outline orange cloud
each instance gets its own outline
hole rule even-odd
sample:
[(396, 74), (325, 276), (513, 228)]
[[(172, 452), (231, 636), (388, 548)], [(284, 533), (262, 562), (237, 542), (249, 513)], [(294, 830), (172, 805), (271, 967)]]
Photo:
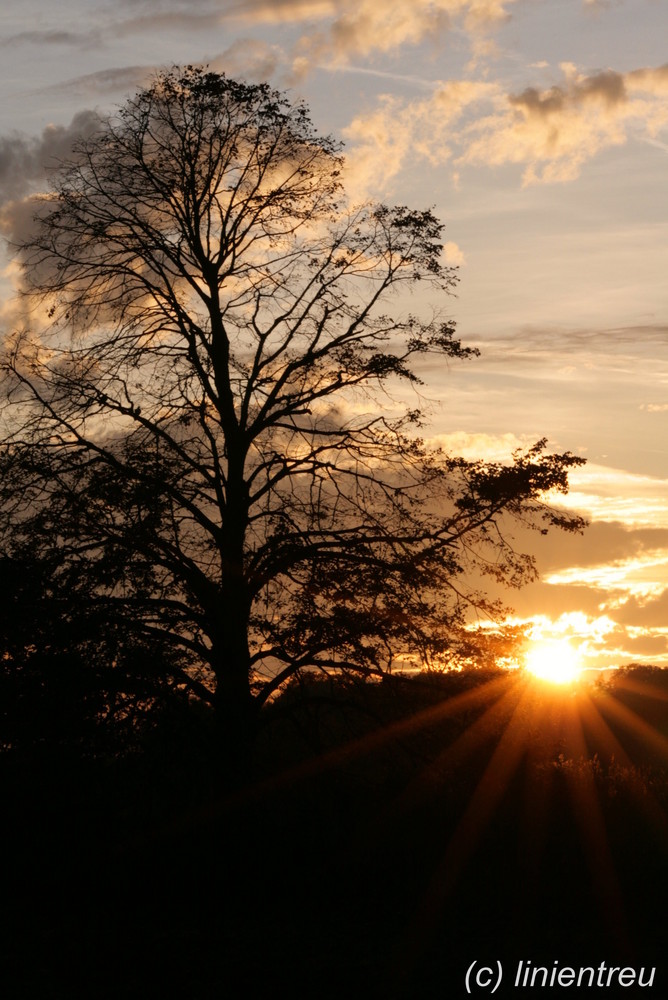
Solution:
[(602, 610), (619, 608), (628, 601), (629, 597), (635, 597), (637, 601), (642, 602), (660, 596), (668, 587), (668, 552), (665, 548), (646, 552), (637, 557), (593, 566), (581, 567), (572, 567), (546, 576), (544, 582), (551, 585), (563, 585), (574, 584), (595, 588), (609, 593), (609, 598), (603, 605)]
[(560, 501), (562, 506), (580, 511), (593, 521), (616, 522), (628, 528), (648, 527), (655, 529), (668, 529), (668, 510), (666, 506), (668, 483), (663, 479), (635, 474), (620, 470), (592, 464), (573, 471), (569, 478), (571, 486), (569, 494)]
[(384, 94), (375, 110), (357, 115), (343, 133), (351, 146), (347, 159), (348, 183), (359, 193), (383, 193), (391, 180), (412, 160), (423, 159), (435, 166), (446, 163), (453, 155), (457, 132), (462, 116), (474, 107), (499, 97), (500, 91), (497, 84), (470, 80), (454, 80), (435, 85), (433, 92), (426, 97), (409, 102)]
[(305, 33), (298, 42), (294, 69), (298, 73), (305, 73), (321, 60), (345, 63), (351, 56), (366, 56), (373, 52), (391, 52), (406, 44), (416, 45), (426, 39), (440, 37), (455, 24), (472, 36), (476, 36), (508, 17), (510, 8), (517, 0), (412, 0), (411, 4), (402, 0), (386, 0), (382, 4), (375, 0), (270, 0), (249, 0), (234, 11), (234, 17), (247, 23), (295, 23), (307, 21), (325, 21), (321, 30)]
[(507, 163), (525, 164), (524, 183), (568, 181), (577, 177), (583, 164), (604, 149), (626, 143), (632, 130), (643, 129), (651, 138), (668, 122), (668, 67), (636, 70), (626, 74), (607, 70), (588, 76), (578, 74), (573, 64), (563, 64), (564, 83), (545, 90), (529, 87), (519, 94), (507, 96), (505, 106), (488, 117), (472, 123), (463, 139), (464, 149), (458, 162), (496, 166)]
[(349, 159), (361, 182), (380, 190), (402, 169), (409, 157), (420, 158), (436, 165), (451, 162), (457, 169), (464, 165), (500, 166), (511, 162), (523, 167), (523, 184), (563, 182), (575, 179), (586, 162), (605, 149), (625, 144), (633, 134), (656, 143), (659, 131), (668, 124), (668, 66), (638, 69), (624, 74), (609, 70), (582, 76), (570, 62), (561, 65), (563, 82), (547, 89), (528, 87), (518, 94), (504, 94), (498, 84), (474, 80), (455, 80), (435, 85), (431, 95), (410, 101), (384, 95), (374, 110), (358, 115), (344, 133), (352, 145)]

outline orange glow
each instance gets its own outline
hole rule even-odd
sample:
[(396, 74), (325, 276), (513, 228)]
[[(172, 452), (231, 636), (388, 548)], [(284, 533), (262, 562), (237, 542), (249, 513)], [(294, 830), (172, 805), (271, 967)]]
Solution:
[(566, 639), (556, 641), (535, 643), (527, 654), (526, 663), (529, 672), (540, 679), (557, 684), (564, 684), (572, 682), (579, 677), (582, 667), (579, 654)]

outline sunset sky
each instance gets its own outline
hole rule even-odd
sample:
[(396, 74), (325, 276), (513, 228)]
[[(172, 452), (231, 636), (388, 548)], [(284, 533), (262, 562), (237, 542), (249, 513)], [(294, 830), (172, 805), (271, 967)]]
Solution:
[[(66, 155), (71, 140), (92, 127), (93, 115), (119, 105), (160, 67), (197, 62), (250, 81), (266, 80), (308, 102), (317, 128), (343, 139), (348, 158), (347, 183), (354, 195), (433, 209), (446, 222), (447, 260), (459, 266), (460, 283), (449, 307), (465, 345), (479, 347), (481, 358), (422, 371), (432, 408), (429, 434), (466, 457), (500, 457), (546, 436), (551, 450), (576, 452), (588, 461), (573, 477), (567, 504), (591, 517), (585, 536), (530, 537), (542, 579), (509, 597), (520, 619), (536, 618), (541, 634), (570, 637), (595, 666), (641, 661), (668, 664), (668, 88), (668, 7), (665, 0), (207, 0), (65, 0), (57, 5), (27, 0), (5, 6), (0, 17), (3, 99), (0, 106), (0, 221), (7, 235), (20, 236), (28, 220), (25, 198), (46, 186), (45, 166)], [(7, 253), (2, 260), (3, 315), (9, 324), (13, 269)]]

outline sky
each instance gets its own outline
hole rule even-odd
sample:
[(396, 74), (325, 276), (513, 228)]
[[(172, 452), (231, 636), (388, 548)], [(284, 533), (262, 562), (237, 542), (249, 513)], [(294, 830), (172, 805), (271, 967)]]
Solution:
[[(26, 198), (47, 185), (47, 172), (99, 115), (118, 106), (163, 67), (194, 62), (251, 82), (265, 80), (307, 102), (318, 129), (345, 142), (347, 186), (354, 196), (433, 210), (446, 223), (446, 260), (459, 268), (459, 283), (449, 309), (463, 343), (480, 349), (480, 358), (421, 369), (431, 413), (427, 433), (449, 450), (474, 458), (499, 459), (546, 436), (551, 451), (573, 451), (588, 462), (571, 475), (571, 492), (562, 502), (591, 519), (586, 534), (523, 538), (537, 557), (540, 580), (506, 597), (536, 638), (567, 638), (592, 667), (643, 661), (668, 665), (668, 117), (668, 6), (664, 0), (312, 0), (68, 0), (49, 6), (41, 0), (10, 0), (0, 12), (0, 227), (10, 236), (25, 225)], [(7, 250), (0, 260), (0, 322), (10, 316), (14, 266)]]

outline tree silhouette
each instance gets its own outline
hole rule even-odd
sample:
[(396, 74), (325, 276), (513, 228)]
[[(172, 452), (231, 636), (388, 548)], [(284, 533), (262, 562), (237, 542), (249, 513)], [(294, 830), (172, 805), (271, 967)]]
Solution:
[(577, 530), (583, 523), (548, 506), (546, 492), (567, 489), (567, 473), (580, 459), (544, 453), (543, 441), (508, 465), (450, 459), (419, 439), (420, 408), (403, 402), (402, 388), (420, 385), (411, 363), (417, 357), (464, 358), (475, 353), (459, 344), (451, 324), (435, 311), (426, 319), (406, 311), (407, 292), (416, 286), (436, 300), (453, 288), (456, 273), (443, 262), (440, 224), (430, 211), (346, 202), (341, 184), (342, 157), (334, 141), (315, 132), (306, 109), (265, 85), (248, 85), (190, 66), (163, 73), (76, 148), (57, 174), (53, 192), (39, 203), (33, 234), (17, 250), (31, 307), (31, 326), (10, 338), (5, 359), (7, 431), (3, 448), (5, 554), (22, 545), (38, 548), (60, 579), (78, 580), (97, 616), (125, 622), (142, 641), (167, 642), (184, 653), (171, 679), (214, 705), (224, 741), (231, 747), (252, 724), (258, 709), (284, 681), (301, 668), (346, 668), (364, 672), (385, 671), (398, 661), (439, 662), (458, 649), (469, 606), (492, 607), (470, 581), (484, 573), (513, 586), (532, 576), (532, 559), (513, 549), (510, 522)]

